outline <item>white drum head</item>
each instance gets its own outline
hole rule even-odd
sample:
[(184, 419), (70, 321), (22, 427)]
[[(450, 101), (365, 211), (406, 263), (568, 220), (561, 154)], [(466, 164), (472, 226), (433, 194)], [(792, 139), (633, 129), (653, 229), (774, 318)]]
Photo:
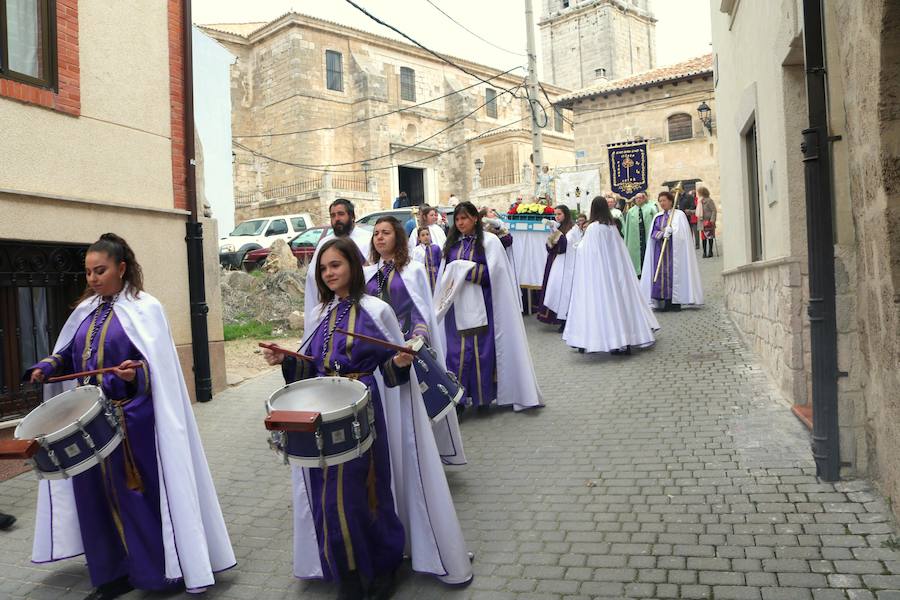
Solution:
[(323, 422), (338, 420), (363, 409), (369, 400), (368, 389), (362, 382), (342, 377), (318, 377), (292, 383), (274, 392), (267, 403), (268, 413), (275, 410), (320, 412)]
[(78, 421), (87, 422), (102, 410), (99, 401), (103, 396), (101, 389), (93, 385), (78, 387), (55, 396), (38, 406), (25, 417), (15, 430), (14, 437), (18, 439), (30, 439), (46, 437), (48, 441), (55, 441), (57, 432), (61, 437), (69, 433), (62, 431)]

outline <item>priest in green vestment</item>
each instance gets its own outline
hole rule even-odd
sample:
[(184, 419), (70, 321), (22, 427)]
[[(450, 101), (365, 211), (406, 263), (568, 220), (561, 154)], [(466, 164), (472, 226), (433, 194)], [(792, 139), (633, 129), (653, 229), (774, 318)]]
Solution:
[(657, 213), (658, 209), (655, 203), (649, 202), (645, 193), (638, 193), (635, 197), (635, 205), (625, 213), (624, 237), (627, 248), (638, 277), (640, 279), (647, 244), (654, 217)]

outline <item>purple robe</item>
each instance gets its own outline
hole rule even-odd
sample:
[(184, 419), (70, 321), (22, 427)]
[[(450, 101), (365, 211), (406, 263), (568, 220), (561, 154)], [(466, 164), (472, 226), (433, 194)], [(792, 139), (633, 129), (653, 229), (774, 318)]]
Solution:
[[(553, 246), (547, 248), (548, 256), (546, 261), (541, 290), (543, 295), (546, 291), (547, 286), (551, 270), (555, 260), (558, 256), (566, 253), (568, 241), (566, 235), (567, 232), (563, 232)], [(537, 312), (537, 319), (545, 323), (557, 325), (563, 322), (557, 318), (557, 314), (548, 308), (542, 303)]]
[(371, 403), (375, 410), (375, 439), (370, 449), (359, 457), (339, 465), (309, 469), (310, 498), (324, 580), (336, 581), (356, 570), (366, 582), (395, 570), (402, 562), (405, 543), (404, 527), (394, 509), (390, 452), (385, 419), (374, 371), (380, 368), (386, 385), (392, 387), (409, 381), (409, 370), (395, 367), (392, 362), (394, 351), (335, 332), (328, 341), (328, 332), (336, 327), (378, 338), (385, 337), (372, 319), (357, 303), (348, 309), (348, 300), (343, 300), (322, 321), (303, 350), (315, 359), (315, 365), (287, 357), (281, 366), (286, 383), (317, 376), (338, 375), (355, 378), (369, 387)]
[[(391, 306), (398, 320), (405, 339), (409, 339), (417, 335), (429, 339), (427, 321), (422, 315), (406, 288), (402, 275), (392, 268), (388, 271), (387, 265), (383, 265), (381, 269), (369, 280), (366, 286), (366, 293), (382, 300)], [(384, 272), (388, 272), (387, 281), (384, 281)]]
[[(133, 382), (127, 382), (110, 373), (104, 374), (99, 384), (107, 398), (118, 404), (124, 417), (126, 438), (103, 463), (71, 478), (87, 564), (93, 585), (98, 586), (127, 575), (136, 588), (150, 590), (168, 590), (177, 583), (166, 578), (156, 449), (155, 420), (150, 386), (149, 365), (125, 333), (113, 309), (105, 319), (103, 303), (81, 323), (71, 343), (61, 351), (42, 360), (28, 370), (27, 378), (34, 368), (40, 368), (46, 377), (118, 365), (125, 360), (142, 361)], [(141, 489), (129, 489), (126, 467), (137, 467)], [(98, 311), (102, 311), (97, 321), (97, 331), (91, 336), (92, 322)], [(90, 357), (85, 359), (82, 353), (90, 343)], [(95, 376), (88, 383), (98, 385)]]
[(437, 275), (441, 260), (441, 248), (436, 244), (431, 244), (424, 249), (425, 260), (424, 264), (427, 272), (432, 293), (437, 285)]
[(658, 300), (671, 300), (673, 283), (673, 254), (672, 239), (666, 244), (665, 251), (662, 250), (664, 235), (668, 220), (668, 212), (661, 212), (654, 219), (650, 235), (660, 243), (655, 244), (653, 260), (653, 272), (654, 276), (662, 254), (662, 266), (659, 271), (659, 276), (651, 283), (651, 298)]
[[(492, 307), (492, 299), (490, 277), (483, 248), (477, 248), (474, 239), (463, 238), (450, 249), (446, 258), (447, 263), (460, 259), (473, 261), (477, 265), (466, 275), (466, 280), (481, 286), (488, 322), (486, 326), (468, 330), (459, 331), (456, 325), (455, 306), (451, 306), (444, 319), (444, 323), (447, 345), (446, 366), (448, 370), (456, 375), (460, 385), (466, 390), (467, 396), (475, 406), (488, 406), (496, 397), (496, 378), (495, 331)], [(465, 397), (462, 402), (467, 403)]]

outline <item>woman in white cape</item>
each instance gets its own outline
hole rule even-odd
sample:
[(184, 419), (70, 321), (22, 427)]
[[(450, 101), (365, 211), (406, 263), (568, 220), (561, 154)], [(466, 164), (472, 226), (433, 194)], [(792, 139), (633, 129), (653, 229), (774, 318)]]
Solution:
[(311, 333), (300, 349), (315, 360), (311, 363), (264, 352), (271, 365), (281, 362), (286, 382), (318, 376), (351, 375), (368, 386), (375, 415), (375, 436), (372, 446), (359, 457), (324, 469), (292, 467), (294, 528), (294, 576), (340, 582), (342, 598), (388, 597), (404, 553), (411, 555), (413, 570), (434, 575), (447, 584), (466, 584), (472, 579), (472, 568), (414, 370), (409, 368), (411, 357), (341, 332), (337, 329), (383, 339), (394, 344), (404, 344), (404, 337), (393, 311), (385, 302), (365, 294), (365, 283), (361, 260), (352, 241), (337, 239), (324, 243), (316, 270), (317, 285), (322, 303), (314, 310), (315, 320), (307, 325)]
[(520, 310), (519, 293), (511, 267), (500, 241), (496, 236), (483, 230), (478, 211), (470, 201), (459, 203), (454, 210), (452, 227), (444, 248), (435, 296), (435, 304), (438, 320), (443, 322), (447, 342), (446, 366), (466, 389), (468, 402), (486, 411), (494, 400), (501, 406), (512, 406), (516, 411), (543, 406), (542, 394), (537, 382)]
[(703, 305), (704, 297), (694, 245), (693, 234), (685, 212), (674, 208), (674, 197), (669, 191), (662, 191), (658, 197), (660, 212), (655, 216), (648, 238), (640, 285), (645, 302), (655, 309), (663, 312), (680, 310), (683, 305)]
[[(445, 340), (443, 328), (437, 322), (432, 301), (432, 292), (425, 265), (410, 260), (409, 251), (402, 242), (405, 233), (403, 227), (395, 217), (388, 215), (379, 218), (375, 223), (369, 257), (371, 265), (364, 267), (367, 294), (380, 299), (389, 304), (394, 311), (406, 339), (421, 336), (437, 355), (440, 368), (444, 368)], [(458, 466), (467, 464), (456, 412), (451, 410), (446, 417), (434, 424), (434, 431), (443, 464)], [(423, 372), (417, 369), (418, 379), (423, 379)]]
[(582, 237), (582, 231), (575, 225), (568, 207), (564, 205), (560, 205), (555, 208), (555, 221), (544, 221), (550, 223), (553, 229), (546, 243), (548, 254), (543, 287), (543, 302), (537, 314), (537, 319), (548, 324), (560, 325), (559, 332), (563, 331), (567, 317), (571, 296), (576, 256), (576, 247)]
[[(32, 561), (40, 564), (85, 554), (94, 589), (87, 598), (98, 600), (113, 599), (132, 589), (165, 590), (182, 585), (197, 593), (214, 584), (214, 573), (235, 566), (235, 559), (204, 453), (179, 362), (162, 305), (143, 289), (142, 270), (126, 241), (108, 232), (88, 248), (85, 261), (89, 289), (60, 332), (52, 354), (29, 369), (29, 380), (40, 383), (51, 376), (115, 366), (115, 372), (78, 381), (100, 386), (117, 408), (124, 425), (124, 440), (102, 463), (68, 479), (40, 480)], [(62, 391), (62, 384), (45, 385), (45, 399)]]
[(609, 352), (613, 354), (630, 354), (631, 349), (651, 346), (655, 341), (654, 331), (660, 329), (656, 319), (641, 297), (637, 279), (625, 245), (605, 198), (597, 195), (592, 202), (589, 224), (581, 241), (578, 245), (572, 293), (563, 339), (570, 346), (589, 352)]

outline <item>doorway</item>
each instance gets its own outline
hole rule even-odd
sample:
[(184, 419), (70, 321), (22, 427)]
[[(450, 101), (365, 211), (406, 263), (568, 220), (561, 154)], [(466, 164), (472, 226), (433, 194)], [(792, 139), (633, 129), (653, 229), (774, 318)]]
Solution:
[(399, 192), (406, 192), (411, 205), (423, 205), (425, 197), (424, 169), (411, 167), (400, 166), (398, 169), (398, 184)]

